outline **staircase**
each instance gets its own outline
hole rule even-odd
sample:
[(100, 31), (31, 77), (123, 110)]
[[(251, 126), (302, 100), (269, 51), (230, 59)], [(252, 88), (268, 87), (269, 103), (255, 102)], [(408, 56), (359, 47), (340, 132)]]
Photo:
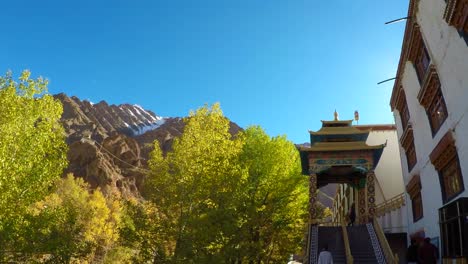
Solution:
[(379, 263), (376, 257), (370, 236), (366, 225), (356, 225), (358, 226), (347, 227), (349, 237), (349, 241), (352, 255), (354, 259), (354, 263), (359, 264), (374, 264)]
[[(333, 259), (333, 263), (339, 264), (343, 263), (344, 264), (346, 263), (346, 259), (343, 238), (342, 231), (341, 227), (326, 227), (322, 226), (318, 228), (318, 252), (320, 252), (325, 245), (328, 245), (328, 248), (332, 255)], [(318, 260), (318, 253), (317, 258)], [(359, 262), (354, 262), (357, 263)]]
[[(387, 262), (383, 253), (382, 247), (374, 230), (372, 223), (365, 225), (359, 225), (346, 228), (349, 240), (350, 253), (353, 257), (349, 260), (356, 264), (386, 264)], [(346, 258), (345, 243), (343, 239), (343, 231), (342, 227), (320, 226), (311, 226), (309, 240), (309, 254), (306, 263), (309, 264), (316, 264), (317, 262), (319, 254), (326, 244), (331, 253), (335, 264), (346, 263)], [(398, 260), (390, 259), (388, 263), (398, 263)]]

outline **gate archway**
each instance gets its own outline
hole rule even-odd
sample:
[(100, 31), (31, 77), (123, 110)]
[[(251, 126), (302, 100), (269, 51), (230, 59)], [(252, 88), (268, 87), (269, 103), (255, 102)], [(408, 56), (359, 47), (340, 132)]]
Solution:
[(345, 183), (350, 185), (356, 193), (353, 195), (354, 201), (352, 201), (357, 207), (357, 219), (358, 223), (365, 223), (373, 219), (375, 212), (375, 177), (374, 170), (382, 154), (385, 144), (370, 146), (365, 143), (371, 130), (366, 130), (358, 129), (352, 125), (352, 120), (337, 120), (337, 114), (334, 121), (322, 121), (322, 128), (317, 132), (310, 131), (310, 146), (299, 148), (301, 156), (302, 169), (304, 174), (309, 176), (309, 221), (311, 225), (315, 225), (318, 221), (315, 206), (317, 199), (317, 189), (330, 183)]

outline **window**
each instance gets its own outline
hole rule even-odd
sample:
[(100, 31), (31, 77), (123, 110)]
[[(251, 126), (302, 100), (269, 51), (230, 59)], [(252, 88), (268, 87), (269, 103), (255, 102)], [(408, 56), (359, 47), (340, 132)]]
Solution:
[(418, 98), (421, 104), (426, 110), (433, 136), (436, 134), (446, 119), (447, 119), (448, 113), (445, 102), (442, 92), (441, 88), (441, 84), (436, 70), (434, 65), (431, 65), (429, 71), (427, 79), (425, 83), (422, 87), (418, 95)]
[(413, 218), (413, 222), (416, 222), (423, 217), (423, 213), (421, 192), (420, 191), (413, 197), (411, 197), (412, 203)]
[(395, 106), (398, 110), (400, 113), (400, 117), (403, 131), (405, 131), (409, 122), (410, 116), (408, 106), (406, 101), (406, 97), (404, 89), (403, 89), (401, 85), (396, 96)]
[(462, 173), (460, 167), (458, 156), (454, 141), (453, 136), (451, 131), (448, 131), (442, 138), (438, 144), (434, 149), (430, 155), (430, 158), (432, 163), (439, 174), (439, 178), (440, 182), (443, 201), (445, 203), (453, 199), (464, 190), (464, 186)]
[(415, 24), (412, 29), (411, 40), (410, 51), (409, 49), (408, 59), (413, 62), (416, 72), (419, 81), (421, 85), (423, 85), (424, 79), (429, 68), (430, 62), (431, 60), (428, 52), (423, 40), (421, 32), (419, 25)]
[(408, 172), (410, 172), (413, 168), (417, 162), (417, 158), (414, 141), (413, 130), (411, 125), (408, 125), (408, 126), (403, 135), (401, 139), (401, 144), (405, 151), (407, 162), (408, 168)]
[(426, 48), (421, 38), (421, 47), (415, 61), (415, 67), (418, 79), (421, 85), (423, 83), (425, 75), (429, 67), (430, 63), (430, 58)]
[(459, 32), (464, 33), (468, 33), (468, 0), (448, 0), (446, 8), (444, 14), (444, 18), (448, 24), (455, 27)]
[(468, 219), (468, 198), (462, 197), (450, 203), (439, 209), (440, 226), (442, 246), (442, 255), (446, 258), (455, 258), (466, 257), (468, 254), (468, 244), (466, 243), (468, 240), (468, 222), (465, 220)]
[(440, 88), (440, 83), (437, 92), (433, 101), (427, 110), (427, 115), (428, 115), (433, 135), (435, 135), (446, 119), (448, 114), (447, 111), (444, 99)]
[(406, 190), (409, 195), (411, 199), (412, 204), (413, 222), (416, 222), (422, 218), (423, 218), (423, 205), (421, 191), (421, 187), (420, 176), (416, 175), (412, 177), (412, 178), (408, 183), (406, 187)]
[(412, 171), (411, 170), (415, 165), (417, 161), (415, 149), (414, 142), (413, 140), (410, 145), (405, 151), (407, 159), (408, 169), (408, 171)]
[(442, 193), (445, 202), (453, 198), (462, 191), (463, 191), (464, 187), (462, 185), (462, 177), (458, 159), (457, 155), (450, 160), (446, 166), (439, 171), (442, 188)]
[(406, 102), (405, 103), (401, 112), (400, 113), (401, 121), (403, 129), (404, 130), (405, 130), (408, 124), (410, 117), (409, 111)]

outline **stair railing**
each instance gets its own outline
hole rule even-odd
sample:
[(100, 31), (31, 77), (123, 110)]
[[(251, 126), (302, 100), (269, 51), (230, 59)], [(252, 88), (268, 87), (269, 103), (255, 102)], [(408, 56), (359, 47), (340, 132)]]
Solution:
[(341, 223), (344, 244), (346, 257), (346, 263), (348, 264), (352, 264), (354, 263), (353, 256), (352, 257), (350, 246), (348, 234), (344, 220), (342, 220)]
[(376, 209), (376, 215), (379, 217), (391, 212), (391, 211), (396, 210), (404, 206), (405, 204), (405, 198), (404, 193), (402, 193), (395, 196), (388, 200), (387, 200), (382, 203), (377, 205), (375, 211)]
[(318, 222), (317, 224), (318, 226), (333, 227), (337, 227), (341, 226), (341, 222)]
[(387, 263), (395, 264), (399, 264), (399, 259), (397, 253), (393, 254), (393, 253), (382, 229), (376, 218), (374, 218), (373, 223), (374, 229), (381, 246), (382, 249), (384, 253)]

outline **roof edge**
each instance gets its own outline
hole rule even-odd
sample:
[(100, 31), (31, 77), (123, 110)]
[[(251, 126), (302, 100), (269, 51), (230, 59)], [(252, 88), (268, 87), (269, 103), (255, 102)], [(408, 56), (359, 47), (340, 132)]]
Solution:
[(398, 65), (396, 77), (392, 91), (390, 102), (391, 110), (393, 111), (395, 107), (396, 103), (396, 99), (398, 94), (398, 89), (400, 85), (401, 79), (403, 72), (404, 64), (406, 63), (409, 46), (410, 33), (412, 28), (412, 24), (413, 24), (416, 18), (416, 6), (419, 0), (410, 0), (409, 3), (408, 12), (407, 16), (408, 18), (406, 22), (405, 30), (402, 45), (400, 56), (399, 64)]

